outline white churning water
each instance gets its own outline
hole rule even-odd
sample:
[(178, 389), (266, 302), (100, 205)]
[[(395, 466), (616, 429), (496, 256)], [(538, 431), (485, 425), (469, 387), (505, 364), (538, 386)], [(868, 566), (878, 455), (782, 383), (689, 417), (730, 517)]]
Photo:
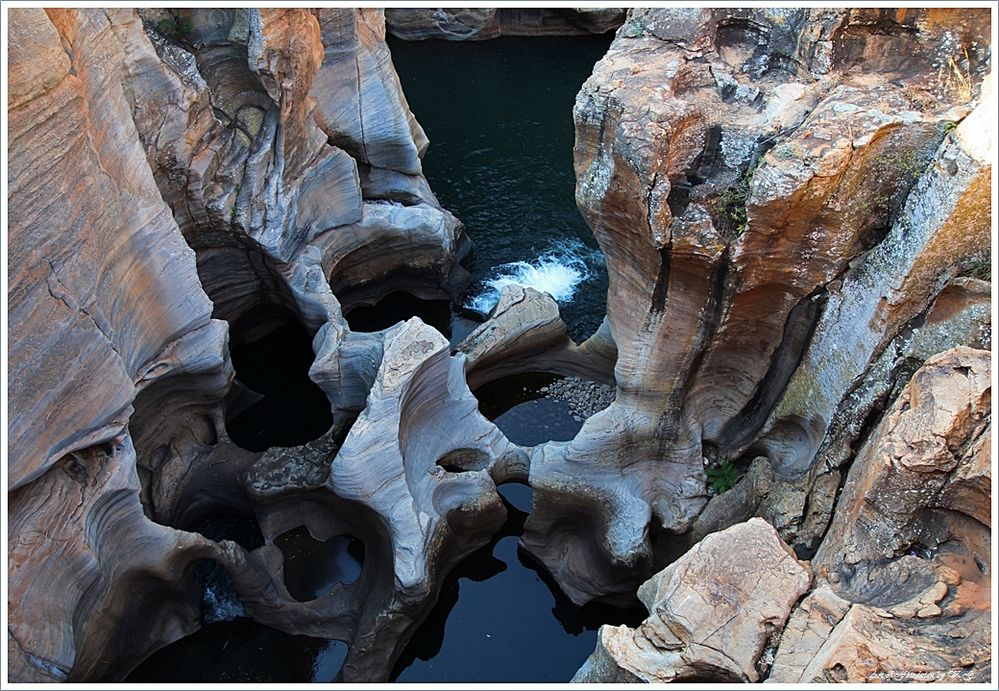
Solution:
[(483, 280), (479, 289), (466, 300), (465, 307), (487, 316), (498, 301), (502, 288), (509, 285), (527, 287), (550, 294), (559, 304), (566, 304), (572, 301), (579, 285), (593, 276), (593, 268), (603, 261), (601, 253), (573, 240), (560, 242), (533, 261), (518, 261), (500, 265), (493, 268), (489, 276)]

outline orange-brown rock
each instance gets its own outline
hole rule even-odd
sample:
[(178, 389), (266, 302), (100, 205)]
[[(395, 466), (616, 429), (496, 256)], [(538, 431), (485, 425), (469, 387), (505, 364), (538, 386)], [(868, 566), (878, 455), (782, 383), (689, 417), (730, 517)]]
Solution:
[(67, 453), (111, 441), (124, 431), (136, 393), (184, 367), (171, 353), (183, 347), (190, 358), (213, 358), (224, 387), (227, 367), (220, 355), (224, 340), (196, 274), (194, 257), (157, 190), (131, 119), (126, 93), (115, 68), (123, 59), (123, 51), (106, 16), (83, 11), (15, 9), (11, 21), (9, 113), (10, 155), (8, 208), (10, 216), (8, 264), (11, 268), (8, 303), (10, 381), (7, 471), (10, 491), (35, 480)]
[[(881, 362), (916, 330), (936, 297), (987, 244), (991, 129), (982, 125), (992, 109), (983, 14), (957, 11), (635, 9), (576, 99), (577, 202), (606, 256), (609, 279), (607, 323), (617, 349), (615, 403), (587, 421), (573, 441), (535, 448), (530, 471), (536, 498), (523, 541), (575, 601), (622, 597), (688, 540), (760, 512), (792, 536), (805, 525), (802, 550), (811, 550), (831, 512), (839, 477), (836, 465), (817, 459), (827, 432), (841, 413), (855, 421), (835, 433), (845, 449), (861, 435), (873, 405), (850, 400), (865, 382), (884, 400), (909, 370)], [(749, 461), (764, 458), (757, 488), (698, 522), (710, 495), (703, 468)], [(954, 329), (941, 347), (971, 342), (978, 327)]]
[(948, 682), (988, 680), (990, 671), (991, 505), (991, 357), (987, 351), (957, 348), (929, 359), (918, 371), (855, 459), (830, 527), (812, 563), (827, 584), (810, 594), (792, 616), (777, 650), (770, 680), (785, 682), (844, 681), (927, 681)]
[(638, 628), (602, 626), (595, 651), (574, 677), (575, 682), (714, 682), (759, 681), (756, 663), (769, 641), (781, 630), (796, 600), (807, 590), (812, 580), (808, 569), (799, 563), (771, 526), (761, 519), (753, 519), (705, 538), (692, 550), (641, 586), (638, 594), (651, 614)]

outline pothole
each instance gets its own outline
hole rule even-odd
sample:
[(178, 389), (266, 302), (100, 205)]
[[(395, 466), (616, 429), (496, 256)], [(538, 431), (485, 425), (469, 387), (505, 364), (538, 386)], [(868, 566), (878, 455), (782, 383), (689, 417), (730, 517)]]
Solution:
[(208, 683), (327, 682), (338, 681), (349, 647), (345, 642), (300, 635), (290, 635), (244, 618), (208, 624), (198, 631), (161, 649), (142, 662), (124, 681), (128, 683), (154, 682), (159, 683)]
[(284, 559), (283, 571), (285, 584), (292, 597), (301, 602), (307, 602), (328, 595), (337, 584), (351, 585), (360, 577), (364, 561), (364, 546), (362, 541), (349, 535), (336, 536), (324, 541), (316, 540), (305, 526), (300, 526), (277, 537), (273, 542), (282, 552)]
[(406, 321), (417, 316), (426, 324), (436, 329), (446, 337), (450, 337), (451, 331), (452, 311), (448, 300), (426, 300), (416, 297), (409, 293), (400, 291), (391, 293), (372, 305), (354, 307), (344, 315), (352, 331), (369, 333), (384, 330), (400, 322)]
[(268, 305), (250, 309), (231, 326), (230, 350), (237, 380), (251, 392), (231, 400), (227, 411), (226, 428), (231, 439), (239, 446), (251, 451), (263, 451), (274, 446), (285, 447), (300, 446), (323, 435), (334, 423), (329, 401), (325, 394), (307, 375), (314, 360), (311, 336), (294, 314), (282, 307)]
[(257, 521), (251, 514), (230, 511), (214, 513), (202, 516), (187, 529), (192, 532), (196, 532), (213, 541), (229, 540), (235, 542), (247, 550), (251, 551), (263, 545), (264, 539)]
[(533, 373), (511, 376), (480, 386), (474, 393), (479, 402), (479, 412), (495, 423), (511, 442), (525, 446), (532, 446), (549, 441), (569, 441), (578, 433), (584, 420), (610, 404), (614, 397), (614, 387), (572, 377), (564, 377), (548, 374)]
[(490, 458), (488, 454), (478, 449), (460, 448), (449, 452), (437, 460), (437, 465), (449, 472), (457, 473), (482, 470), (487, 469), (490, 462)]
[(633, 607), (620, 608), (597, 604), (577, 607), (563, 594), (551, 577), (518, 546), (525, 520), (532, 505), (532, 489), (525, 484), (507, 483), (498, 488), (508, 511), (507, 521), (491, 543), (464, 559), (444, 580), (437, 603), (404, 650), (392, 675), (395, 681), (409, 683), (567, 682), (594, 649), (598, 627), (604, 624), (627, 624), (636, 627), (648, 614), (636, 599)]

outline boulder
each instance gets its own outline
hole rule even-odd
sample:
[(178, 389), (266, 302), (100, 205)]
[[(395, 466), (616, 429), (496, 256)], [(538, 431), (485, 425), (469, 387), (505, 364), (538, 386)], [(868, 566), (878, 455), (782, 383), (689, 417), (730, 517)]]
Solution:
[(638, 628), (601, 626), (596, 650), (573, 678), (574, 682), (622, 683), (631, 682), (743, 682), (759, 680), (756, 664), (768, 643), (780, 632), (796, 601), (806, 592), (812, 580), (808, 568), (801, 565), (770, 525), (758, 518), (714, 534), (697, 544), (692, 550), (641, 586), (639, 596), (651, 615)]

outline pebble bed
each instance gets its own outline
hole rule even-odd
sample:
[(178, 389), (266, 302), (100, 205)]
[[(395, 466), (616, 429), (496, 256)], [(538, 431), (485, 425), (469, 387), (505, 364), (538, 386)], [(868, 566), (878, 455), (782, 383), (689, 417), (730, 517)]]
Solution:
[(615, 387), (573, 377), (567, 377), (555, 381), (548, 385), (541, 387), (540, 392), (550, 399), (566, 402), (575, 420), (581, 421), (608, 407), (615, 397)]

